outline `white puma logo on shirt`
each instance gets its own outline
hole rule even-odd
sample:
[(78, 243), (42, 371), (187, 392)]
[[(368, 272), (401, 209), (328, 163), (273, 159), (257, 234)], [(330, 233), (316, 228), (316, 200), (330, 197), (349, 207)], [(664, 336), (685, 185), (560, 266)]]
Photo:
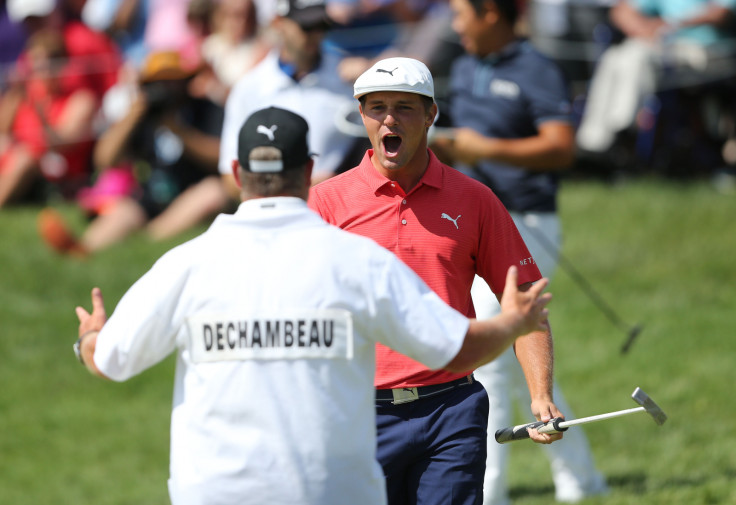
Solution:
[(459, 227), (457, 223), (457, 221), (461, 216), (462, 215), (458, 215), (457, 218), (453, 219), (451, 216), (446, 213), (442, 213), (441, 218), (442, 219), (446, 219), (450, 221), (455, 225), (456, 229), (459, 229)]

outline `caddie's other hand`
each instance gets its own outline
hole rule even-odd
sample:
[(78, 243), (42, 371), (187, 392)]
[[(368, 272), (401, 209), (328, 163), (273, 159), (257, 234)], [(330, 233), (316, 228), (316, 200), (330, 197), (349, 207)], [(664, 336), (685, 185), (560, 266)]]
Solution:
[(544, 278), (538, 281), (526, 291), (522, 292), (518, 288), (518, 271), (516, 266), (510, 266), (507, 272), (506, 284), (501, 301), (502, 312), (516, 317), (520, 335), (524, 335), (536, 331), (547, 331), (546, 321), (548, 314), (546, 306), (553, 296), (549, 293), (541, 294), (548, 284), (548, 279)]
[(79, 306), (75, 309), (80, 322), (79, 327), (79, 336), (80, 336), (90, 331), (101, 330), (105, 323), (107, 318), (102, 295), (100, 288), (96, 287), (91, 290), (92, 310), (92, 314), (88, 313), (83, 307)]

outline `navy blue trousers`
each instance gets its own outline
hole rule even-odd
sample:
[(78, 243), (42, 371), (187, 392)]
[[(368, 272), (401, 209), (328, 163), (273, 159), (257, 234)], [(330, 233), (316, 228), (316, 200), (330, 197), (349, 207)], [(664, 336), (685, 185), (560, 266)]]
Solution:
[(481, 505), (483, 500), (483, 483), (486, 461), (486, 436), (489, 405), (488, 397), (482, 385), (477, 382), (409, 403), (394, 405), (389, 402), (377, 402), (377, 430), (378, 438), (377, 457), (385, 474), (389, 505)]

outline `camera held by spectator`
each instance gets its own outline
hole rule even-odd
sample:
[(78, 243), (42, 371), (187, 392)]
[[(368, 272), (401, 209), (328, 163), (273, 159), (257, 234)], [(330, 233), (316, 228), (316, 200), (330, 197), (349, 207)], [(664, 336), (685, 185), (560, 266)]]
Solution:
[(188, 86), (191, 79), (196, 73), (197, 68), (188, 68), (182, 60), (178, 52), (170, 51), (152, 53), (147, 60), (141, 72), (140, 85), (140, 90), (145, 98), (149, 114), (156, 114), (177, 109), (188, 98)]

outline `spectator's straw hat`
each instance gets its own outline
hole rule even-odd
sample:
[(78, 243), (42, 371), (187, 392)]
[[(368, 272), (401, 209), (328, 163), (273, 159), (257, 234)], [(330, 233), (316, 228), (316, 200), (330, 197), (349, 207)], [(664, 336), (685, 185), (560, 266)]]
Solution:
[(151, 53), (147, 58), (141, 70), (141, 82), (149, 82), (169, 80), (177, 80), (186, 79), (192, 76), (196, 72), (196, 68), (185, 65), (180, 54), (175, 51), (162, 51)]
[(9, 19), (18, 24), (28, 17), (45, 17), (53, 12), (57, 4), (56, 0), (7, 0), (6, 6)]

